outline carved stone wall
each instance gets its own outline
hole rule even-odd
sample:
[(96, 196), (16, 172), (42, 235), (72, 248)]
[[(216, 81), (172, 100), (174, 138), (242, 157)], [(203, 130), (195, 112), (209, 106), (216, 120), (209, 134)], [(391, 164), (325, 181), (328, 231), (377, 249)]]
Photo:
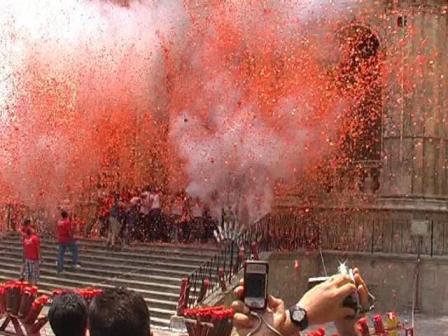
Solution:
[(384, 155), (381, 179), (381, 196), (391, 198), (402, 198), (444, 200), (448, 200), (448, 56), (448, 18), (447, 11), (448, 1), (396, 1), (394, 6), (389, 6), (387, 13), (389, 27), (396, 27), (386, 31), (384, 38), (388, 46), (387, 64), (390, 68), (386, 89), (388, 90), (384, 113), (383, 150)]
[[(377, 162), (366, 162), (366, 166), (358, 165), (354, 168), (360, 171), (358, 184), (360, 186), (356, 192), (335, 190), (322, 198), (329, 207), (361, 207), (410, 211), (431, 212), (448, 213), (448, 0), (391, 0), (373, 1), (369, 4), (363, 1), (362, 6), (352, 7), (351, 16), (340, 26), (355, 25), (366, 27), (376, 35), (380, 43), (379, 49), (383, 56), (383, 86), (381, 160)], [(279, 207), (290, 207), (294, 204), (302, 205), (300, 194), (278, 200)], [(326, 206), (320, 202), (318, 206)]]

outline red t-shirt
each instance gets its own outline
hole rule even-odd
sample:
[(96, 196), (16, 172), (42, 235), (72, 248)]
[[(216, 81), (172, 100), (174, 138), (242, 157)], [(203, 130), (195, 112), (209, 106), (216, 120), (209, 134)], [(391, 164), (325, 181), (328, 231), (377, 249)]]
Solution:
[(110, 214), (110, 209), (112, 206), (113, 202), (113, 198), (111, 197), (105, 197), (100, 201), (100, 205), (99, 216), (102, 217), (108, 217)]
[(71, 223), (69, 219), (60, 219), (57, 224), (57, 228), (58, 242), (63, 244), (71, 242), (73, 239), (72, 227)]
[(34, 234), (30, 236), (24, 237), (23, 242), (23, 246), (25, 259), (36, 261), (40, 260), (39, 259), (40, 253), (40, 240), (38, 236)]
[(31, 235), (34, 235), (35, 233), (35, 232), (31, 227), (27, 228), (26, 228), (23, 226), (22, 225), (19, 231), (22, 241), (27, 237), (27, 231), (29, 230)]

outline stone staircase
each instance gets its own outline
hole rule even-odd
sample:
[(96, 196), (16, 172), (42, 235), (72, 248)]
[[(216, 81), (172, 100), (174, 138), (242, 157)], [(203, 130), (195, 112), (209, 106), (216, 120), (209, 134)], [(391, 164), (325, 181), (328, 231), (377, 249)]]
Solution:
[[(65, 259), (67, 268), (62, 275), (58, 276), (56, 271), (57, 245), (53, 239), (43, 238), (41, 247), (44, 263), (41, 268), (41, 274), (39, 288), (44, 293), (50, 292), (56, 288), (63, 288), (70, 289), (91, 286), (102, 288), (117, 286), (124, 286), (142, 294), (149, 306), (152, 326), (161, 328), (168, 327), (171, 316), (175, 314), (180, 288), (181, 279), (196, 269), (212, 256), (218, 252), (217, 248), (211, 247), (156, 244), (136, 244), (124, 251), (111, 251), (106, 249), (104, 242), (97, 240), (79, 240), (79, 258), (82, 268), (71, 272), (71, 254), (67, 251)], [(18, 278), (22, 259), (22, 249), (19, 234), (11, 234), (0, 238), (0, 282)]]

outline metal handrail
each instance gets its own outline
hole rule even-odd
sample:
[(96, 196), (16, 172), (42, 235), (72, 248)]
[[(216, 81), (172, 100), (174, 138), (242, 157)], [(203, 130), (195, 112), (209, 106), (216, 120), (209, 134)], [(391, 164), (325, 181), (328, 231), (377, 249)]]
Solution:
[[(185, 308), (191, 308), (200, 305), (208, 297), (219, 289), (225, 290), (244, 265), (244, 261), (252, 254), (251, 244), (256, 240), (254, 225), (242, 232), (233, 239), (223, 242), (222, 248), (208, 260), (201, 264), (199, 267), (189, 274), (185, 280), (188, 284), (189, 288), (189, 293), (186, 299)], [(185, 289), (181, 288), (181, 291)]]

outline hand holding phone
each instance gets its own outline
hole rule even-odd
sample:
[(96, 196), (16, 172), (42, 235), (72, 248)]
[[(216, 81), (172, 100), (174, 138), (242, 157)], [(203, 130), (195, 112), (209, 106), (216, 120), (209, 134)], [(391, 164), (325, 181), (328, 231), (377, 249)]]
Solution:
[(251, 310), (265, 310), (267, 306), (268, 292), (267, 294), (268, 280), (268, 272), (269, 268), (267, 262), (263, 261), (248, 260), (245, 264), (244, 269), (244, 287), (243, 300), (246, 306)]

